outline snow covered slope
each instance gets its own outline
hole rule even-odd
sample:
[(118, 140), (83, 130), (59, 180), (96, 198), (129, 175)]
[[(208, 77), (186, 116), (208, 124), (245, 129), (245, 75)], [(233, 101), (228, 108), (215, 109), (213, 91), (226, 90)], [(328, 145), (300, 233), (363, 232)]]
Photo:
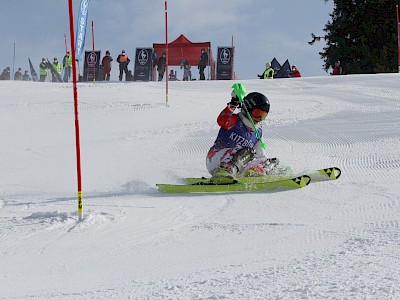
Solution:
[(2, 139), (0, 152), (0, 299), (309, 299), (400, 299), (400, 134), (400, 75), (394, 74), (269, 80), (242, 80), (248, 92), (258, 91), (267, 95), (271, 103), (271, 111), (264, 125), (264, 136), (269, 154), (297, 171), (334, 166), (340, 167), (344, 173), (338, 181), (315, 183), (301, 190), (270, 193), (191, 195), (166, 195), (158, 192), (155, 183), (180, 183), (183, 177), (208, 175), (205, 166), (205, 156), (218, 131), (216, 117), (230, 99), (232, 81), (170, 82), (169, 107), (165, 107), (165, 83), (79, 83), (78, 95), (80, 116), (84, 217), (82, 222), (77, 221), (75, 141), (72, 85), (66, 84), (0, 81), (0, 135)]

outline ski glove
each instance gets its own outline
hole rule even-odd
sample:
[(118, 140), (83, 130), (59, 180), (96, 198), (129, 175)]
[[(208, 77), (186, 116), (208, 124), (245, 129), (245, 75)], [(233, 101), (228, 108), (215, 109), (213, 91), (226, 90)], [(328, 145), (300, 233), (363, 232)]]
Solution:
[(231, 94), (231, 98), (232, 97), (230, 102), (226, 104), (229, 105), (230, 105), (241, 108), (241, 104), (239, 100), (239, 99), (233, 91)]

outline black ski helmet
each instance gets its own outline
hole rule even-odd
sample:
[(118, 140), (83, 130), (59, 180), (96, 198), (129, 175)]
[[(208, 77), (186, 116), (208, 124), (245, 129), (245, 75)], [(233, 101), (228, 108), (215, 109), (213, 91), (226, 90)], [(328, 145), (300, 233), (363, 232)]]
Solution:
[(268, 98), (264, 95), (260, 93), (256, 92), (252, 92), (250, 93), (244, 97), (244, 103), (246, 108), (250, 114), (254, 109), (258, 108), (268, 113), (270, 108), (270, 104)]

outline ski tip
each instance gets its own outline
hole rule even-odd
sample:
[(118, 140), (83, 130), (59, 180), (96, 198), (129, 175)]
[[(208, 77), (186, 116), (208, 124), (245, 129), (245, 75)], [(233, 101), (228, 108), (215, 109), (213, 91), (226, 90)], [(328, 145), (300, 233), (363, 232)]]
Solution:
[(329, 168), (318, 170), (319, 173), (325, 176), (326, 176), (331, 180), (335, 180), (337, 179), (341, 176), (342, 170), (336, 167), (331, 167)]

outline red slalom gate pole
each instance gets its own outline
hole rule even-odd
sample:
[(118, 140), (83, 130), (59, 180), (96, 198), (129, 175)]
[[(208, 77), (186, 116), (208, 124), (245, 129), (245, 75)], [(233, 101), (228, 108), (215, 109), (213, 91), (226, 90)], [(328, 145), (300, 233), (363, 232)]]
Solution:
[(165, 75), (166, 79), (166, 105), (168, 108), (168, 79), (169, 75), (168, 70), (168, 63), (169, 61), (168, 56), (169, 58), (168, 51), (168, 14), (167, 5), (167, 1), (165, 1), (165, 23), (166, 33), (165, 31), (166, 37), (166, 71)]
[(83, 202), (82, 195), (81, 172), (80, 144), (79, 118), (78, 117), (78, 98), (77, 83), (76, 60), (76, 53), (74, 36), (75, 36), (74, 32), (74, 28), (73, 5), (72, 0), (68, 0), (69, 2), (69, 13), (70, 33), (72, 61), (73, 89), (74, 102), (75, 124), (76, 147), (77, 171), (77, 176), (78, 198), (78, 217), (79, 221), (83, 221)]

